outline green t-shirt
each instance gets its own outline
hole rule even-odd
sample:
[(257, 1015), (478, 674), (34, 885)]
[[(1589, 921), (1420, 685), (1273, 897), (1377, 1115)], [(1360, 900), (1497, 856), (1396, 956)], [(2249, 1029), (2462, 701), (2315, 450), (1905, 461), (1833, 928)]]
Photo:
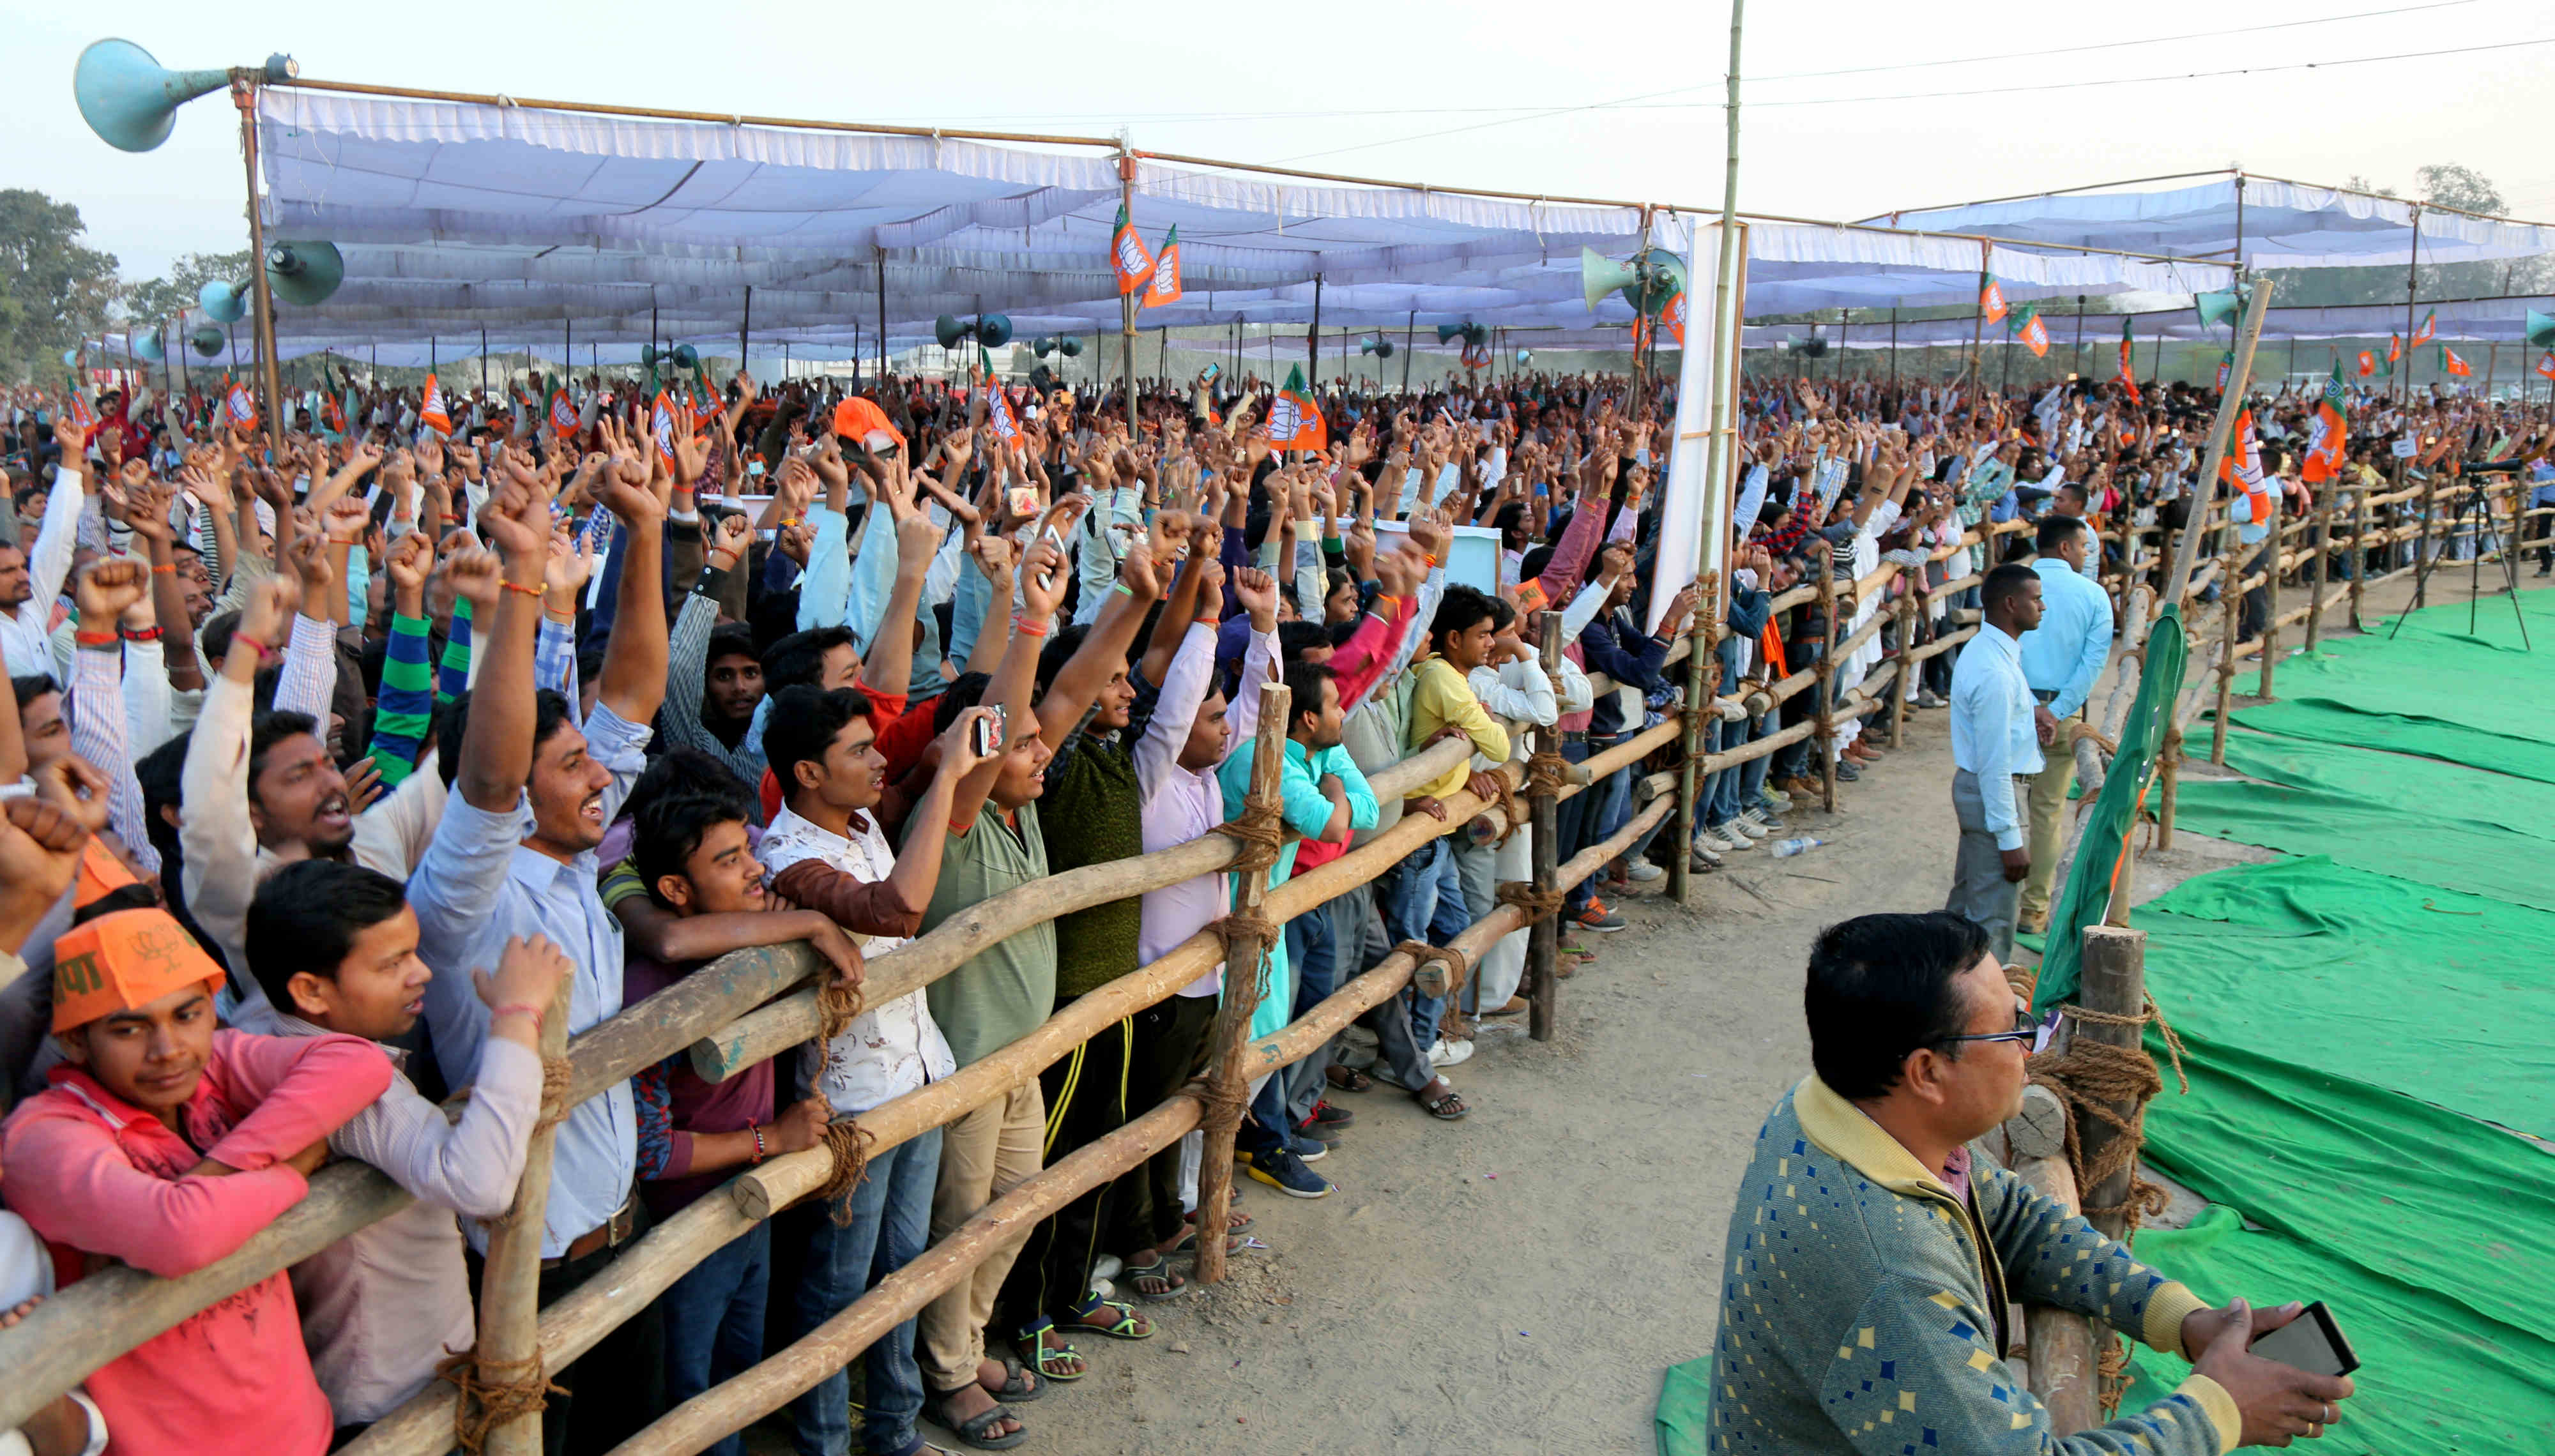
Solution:
[[(926, 988), (927, 1005), (960, 1067), (981, 1059), (1037, 1028), (1053, 1011), (1056, 982), (1056, 934), (1053, 922), (1040, 922), (981, 952)], [(920, 922), (923, 933), (994, 896), (1049, 874), (1035, 801), (1023, 805), (1008, 824), (998, 806), (988, 800), (967, 833), (947, 836), (937, 887)]]

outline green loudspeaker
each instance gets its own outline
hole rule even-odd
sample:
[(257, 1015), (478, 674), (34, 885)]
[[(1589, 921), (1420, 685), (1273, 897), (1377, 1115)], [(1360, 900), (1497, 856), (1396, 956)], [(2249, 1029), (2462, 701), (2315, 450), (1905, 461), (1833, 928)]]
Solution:
[(942, 348), (953, 349), (972, 331), (971, 326), (963, 323), (952, 314), (942, 313), (937, 316), (934, 326), (935, 337)]
[(334, 245), (325, 241), (304, 242), (282, 241), (269, 245), (266, 264), (270, 290), (281, 302), (299, 306), (313, 306), (324, 302), (342, 285), (345, 270), (342, 256)]
[(1436, 325), (1437, 340), (1443, 344), (1460, 337), (1469, 345), (1478, 346), (1488, 344), (1489, 330), (1487, 326), (1468, 320), (1462, 323)]
[(156, 363), (163, 362), (166, 357), (166, 350), (159, 325), (154, 325), (149, 331), (142, 334), (133, 341), (133, 352), (136, 357), (146, 362)]
[(1080, 357), (1084, 347), (1080, 337), (1068, 335), (1061, 338), (1059, 346), (1060, 352), (1067, 358)]
[[(169, 70), (141, 47), (119, 38), (94, 42), (82, 52), (74, 66), (74, 99), (83, 118), (100, 138), (120, 150), (139, 153), (157, 149), (172, 133), (175, 109), (190, 99), (228, 86), (231, 73), (225, 69)], [(284, 81), (298, 75), (298, 62), (280, 54), (270, 57), (263, 68), (265, 81)]]
[(1620, 264), (1583, 246), (1581, 262), (1583, 297), (1593, 312), (1608, 294), (1620, 292), (1629, 305), (1642, 314), (1654, 316), (1687, 286), (1683, 262), (1668, 252), (1653, 249), (1645, 259)]
[(696, 369), (699, 363), (697, 351), (690, 344), (676, 344), (670, 352), (671, 361), (676, 371), (688, 371)]
[(1530, 363), (1532, 356), (1531, 351), (1527, 349), (1521, 349), (1517, 351), (1516, 360), (1517, 364), (1521, 367)]
[(1362, 340), (1360, 348), (1360, 354), (1372, 354), (1385, 359), (1391, 358), (1396, 351), (1396, 345), (1389, 339), (1378, 337)]
[(192, 331), (187, 342), (199, 356), (209, 358), (216, 356), (222, 352), (227, 341), (227, 336), (221, 328), (207, 324)]
[(995, 313), (980, 316), (976, 325), (978, 342), (985, 348), (1000, 347), (1010, 342), (1013, 335), (1013, 326), (1007, 314)]
[(2532, 309), (2526, 311), (2525, 324), (2525, 339), (2529, 345), (2555, 347), (2555, 317)]
[(1056, 350), (1058, 343), (1057, 337), (1053, 335), (1041, 335), (1034, 339), (1031, 346), (1034, 355), (1041, 359), (1046, 358)]

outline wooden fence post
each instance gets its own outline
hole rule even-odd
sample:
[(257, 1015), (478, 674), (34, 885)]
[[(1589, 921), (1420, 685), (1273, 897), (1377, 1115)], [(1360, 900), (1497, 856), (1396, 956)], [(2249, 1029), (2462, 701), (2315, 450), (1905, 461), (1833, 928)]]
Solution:
[(2311, 583), (2310, 607), (2304, 630), (2304, 654), (2311, 658), (2316, 654), (2321, 636), (2321, 620), (2329, 572), (2329, 562), (2333, 545), (2331, 538), (2334, 477), (2329, 474), (2319, 486), (2313, 528), (2316, 551)]
[(2353, 566), (2349, 581), (2349, 606), (2351, 626), (2355, 632), (2364, 631), (2362, 616), (2364, 584), (2371, 568), (2366, 540), (2372, 518), (2369, 498), (2371, 493), (2364, 477), (2354, 491), (2355, 504), (2352, 541)]
[[(2045, 1305), (2026, 1304), (2023, 1321), (2028, 1387), (2048, 1409), (2051, 1433), (2062, 1438), (2099, 1425), (2097, 1345), (2093, 1322), (2084, 1316)], [(2082, 1205), (2073, 1170), (2064, 1151), (2069, 1112), (2063, 1102), (2042, 1085), (2026, 1087), (2024, 1112), (2006, 1123), (2008, 1168), (2034, 1190), (2058, 1202), (2067, 1213), (2078, 1213)]]
[[(2104, 1020), (2078, 1020), (2075, 1039), (2134, 1051), (2141, 1041), (2139, 1019), (2147, 1006), (2143, 980), (2144, 931), (2123, 926), (2097, 925), (2084, 927), (2078, 1004)], [(2081, 1192), (2088, 1220), (2109, 1238), (2121, 1239), (2127, 1227), (2127, 1204), (2136, 1171), (2135, 1156)], [(2115, 1145), (2133, 1134), (2098, 1116), (2081, 1119), (2077, 1128), (2081, 1160), (2088, 1169), (2101, 1166)], [(2129, 1100), (2105, 1103), (2112, 1113), (2130, 1128), (2137, 1127), (2140, 1102)]]
[(2422, 508), (2419, 532), (2414, 541), (2410, 559), (2415, 571), (2415, 594), (2409, 610), (2418, 610), (2427, 604), (2427, 578), (2430, 572), (2423, 567), (2425, 550), (2430, 550), (2434, 512), (2436, 476), (2425, 476), (2422, 487)]
[(2222, 524), (2222, 548), (2220, 582), (2223, 654), (2218, 665), (2211, 755), (2212, 765), (2224, 768), (2232, 678), (2235, 668), (2242, 596), (2241, 564), (2242, 553), (2231, 510), (2229, 519)]
[(2160, 852), (2171, 848), (2177, 798), (2178, 767), (2182, 751), (2182, 734), (2179, 725), (2168, 722), (2159, 753), (2156, 771), (2159, 790), (2157, 829), (2153, 847)]
[[(551, 1106), (546, 1094), (509, 1213), (489, 1231), (482, 1276), (479, 1332), (472, 1363), (480, 1409), (473, 1411), (465, 1398), (459, 1421), (490, 1418), (490, 1391), (508, 1393), (496, 1405), (495, 1421), (486, 1431), (484, 1450), (491, 1456), (539, 1456), (545, 1450), (541, 1414), (548, 1379), (538, 1348), (538, 1280), (543, 1259), (547, 1202), (552, 1179), (556, 1123), (570, 1109)], [(540, 1028), (539, 1046), (546, 1066), (565, 1059), (574, 974), (561, 979)]]
[(1822, 646), (1814, 687), (1815, 735), (1820, 761), (1823, 810), (1833, 815), (1836, 807), (1837, 767), (1833, 711), (1836, 670), (1833, 655), (1839, 636), (1835, 619), (1838, 600), (1834, 575), (1833, 552), (1822, 540), (1815, 550), (1818, 566), (1818, 595), (1822, 616)]
[[(1248, 1096), (1242, 1060), (1263, 982), (1262, 974), (1276, 934), (1260, 917), (1268, 890), (1268, 854), (1276, 850), (1246, 839), (1228, 925), (1222, 999), (1213, 1032), (1212, 1053), (1207, 1076), (1198, 1195), (1196, 1279), (1203, 1284), (1221, 1281), (1226, 1275), (1226, 1243), (1235, 1139)], [(1244, 817), (1278, 827), (1289, 715), (1289, 694), (1282, 682), (1263, 683), (1250, 788)]]
[[(1915, 683), (1909, 674), (1918, 670), (1912, 655), (1917, 621), (1915, 582), (1911, 580), (1909, 590), (1902, 595), (1898, 604), (1899, 620), (1897, 634), (1900, 671), (1891, 686), (1892, 696), (1888, 720), (1888, 746), (1894, 749), (1902, 746), (1902, 736), (1907, 698)], [(1926, 568), (1921, 565), (1912, 569), (1919, 579)]]
[[(1559, 912), (1556, 909), (1537, 917), (1528, 931), (1529, 993), (1529, 1038), (1538, 1041), (1551, 1040), (1557, 1023)], [(1531, 888), (1539, 900), (1556, 894), (1558, 859), (1557, 802), (1559, 784), (1529, 771), (1527, 776)], [(1671, 861), (1681, 872), (1691, 855), (1692, 814), (1702, 779), (1696, 761), (1701, 752), (1700, 740), (1690, 731), (1681, 735), (1688, 757), (1682, 769), (1677, 822), (1681, 841)], [(1561, 612), (1548, 611), (1538, 614), (1538, 635), (1542, 664), (1548, 676), (1558, 676), (1563, 655)], [(1560, 733), (1556, 726), (1535, 729), (1538, 751), (1559, 755)], [(1697, 636), (1694, 651), (1704, 652), (1705, 637)]]
[[(1722, 585), (1720, 570), (1711, 568), (1698, 579), (1700, 594), (1688, 639), (1685, 730), (1679, 737), (1681, 752), (1677, 775), (1677, 800), (1671, 823), (1675, 842), (1686, 847), (1669, 859), (1667, 894), (1679, 906), (1689, 903), (1691, 888), (1691, 849), (1697, 824), (1697, 798), (1702, 787), (1705, 721), (1698, 705), (1708, 703), (1719, 683), (1718, 642)], [(1557, 677), (1560, 655), (1558, 612), (1538, 615), (1538, 641), (1547, 677)], [(1558, 729), (1545, 729), (1538, 737), (1546, 750), (1558, 753)]]
[(2270, 701), (2273, 691), (2272, 674), (2279, 651), (2280, 580), (2288, 531), (2279, 524), (2275, 512), (2273, 525), (2267, 539), (2268, 552), (2262, 589), (2265, 595), (2261, 647), (2256, 659), (2258, 667), (2257, 696)]

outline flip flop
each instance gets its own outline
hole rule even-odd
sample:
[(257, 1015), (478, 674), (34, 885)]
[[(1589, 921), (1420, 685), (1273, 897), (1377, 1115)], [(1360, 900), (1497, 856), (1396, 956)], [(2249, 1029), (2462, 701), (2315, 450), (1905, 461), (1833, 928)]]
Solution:
[[(1122, 1270), (1119, 1280), (1147, 1302), (1161, 1303), (1187, 1295), (1193, 1289), (1182, 1276), (1170, 1269), (1168, 1256), (1158, 1255), (1149, 1264), (1142, 1265), (1128, 1264)], [(1165, 1286), (1157, 1292), (1141, 1287), (1142, 1280), (1156, 1280)]]
[(1025, 1426), (1005, 1435), (987, 1435), (987, 1430), (1006, 1419), (1018, 1419), (1008, 1408), (999, 1402), (974, 1416), (961, 1420), (950, 1415), (946, 1395), (934, 1395), (926, 1402), (923, 1413), (927, 1418), (948, 1429), (966, 1445), (985, 1450), (1005, 1450), (1024, 1443), (1029, 1434)]

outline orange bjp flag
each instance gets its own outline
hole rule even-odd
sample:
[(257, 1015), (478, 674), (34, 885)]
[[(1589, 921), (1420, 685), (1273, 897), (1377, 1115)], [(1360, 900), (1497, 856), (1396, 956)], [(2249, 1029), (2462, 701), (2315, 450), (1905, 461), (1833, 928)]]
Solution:
[(419, 414), (421, 425), (441, 435), (448, 436), (453, 432), (453, 425), (437, 377), (429, 372), (425, 383), (423, 401)]
[(1155, 261), (1151, 275), (1140, 302), (1140, 307), (1149, 308), (1177, 302), (1183, 295), (1179, 246), (1175, 224), (1167, 232), (1160, 252)]
[(1149, 253), (1132, 223), (1128, 209), (1123, 204), (1117, 213), (1111, 246), (1112, 265), (1117, 278), (1118, 292), (1122, 297), (1146, 286), (1156, 269), (1156, 259)]

